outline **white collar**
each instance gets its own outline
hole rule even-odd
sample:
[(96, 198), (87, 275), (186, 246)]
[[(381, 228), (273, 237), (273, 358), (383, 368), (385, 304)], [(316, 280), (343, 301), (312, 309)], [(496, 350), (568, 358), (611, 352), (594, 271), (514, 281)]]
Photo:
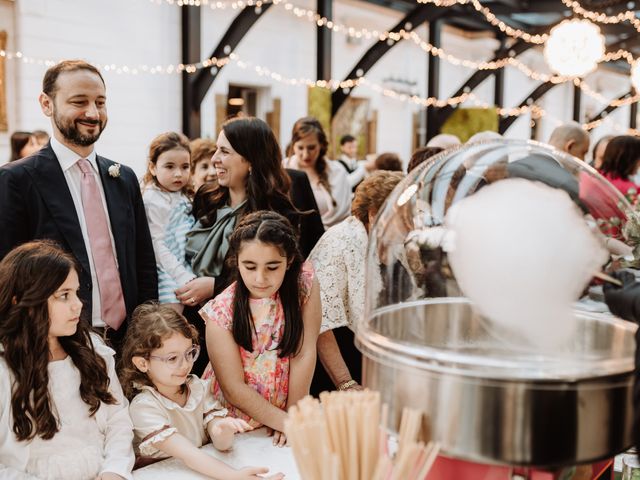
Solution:
[(164, 396), (154, 387), (146, 385), (134, 384), (134, 387), (141, 391), (147, 391), (154, 397), (161, 402), (164, 407), (170, 410), (179, 409), (186, 411), (193, 411), (200, 403), (204, 397), (206, 392), (205, 391), (204, 382), (200, 381), (195, 381), (199, 378), (191, 373), (185, 382), (188, 390), (188, 399), (184, 406), (182, 407), (172, 400)]
[[(57, 158), (63, 171), (66, 171), (75, 165), (81, 156), (71, 150), (60, 142), (53, 136), (51, 138), (51, 147)], [(97, 166), (95, 149), (94, 148), (86, 158), (92, 166), (92, 167), (97, 175), (99, 172)]]

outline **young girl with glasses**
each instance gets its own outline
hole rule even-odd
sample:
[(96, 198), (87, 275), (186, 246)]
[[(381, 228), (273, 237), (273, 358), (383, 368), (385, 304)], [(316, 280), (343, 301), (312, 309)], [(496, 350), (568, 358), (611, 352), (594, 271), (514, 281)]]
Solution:
[[(121, 363), (120, 378), (126, 395), (131, 401), (129, 409), (134, 428), (136, 449), (140, 456), (139, 465), (147, 464), (162, 458), (175, 457), (183, 461), (187, 467), (210, 478), (222, 480), (258, 479), (258, 474), (268, 473), (268, 468), (248, 467), (237, 470), (198, 449), (210, 440), (217, 450), (228, 450), (232, 446), (235, 433), (250, 430), (251, 426), (241, 419), (226, 417), (227, 412), (211, 393), (210, 383), (190, 374), (194, 362), (199, 355), (198, 332), (185, 318), (169, 306), (150, 303), (139, 306), (134, 312), (124, 347)], [(282, 478), (276, 474), (273, 479)]]
[(274, 431), (274, 445), (283, 446), (287, 441), (283, 433), (287, 409), (308, 394), (316, 360), (316, 346), (321, 320), (321, 310), (319, 289), (311, 264), (303, 263), (298, 246), (296, 233), (289, 221), (280, 214), (269, 211), (258, 211), (245, 216), (236, 227), (230, 238), (231, 261), (235, 271), (236, 281), (203, 308), (199, 313), (206, 322), (207, 345), (212, 368), (207, 368), (203, 377), (213, 376), (213, 392), (233, 416), (247, 420), (255, 427), (265, 425)]

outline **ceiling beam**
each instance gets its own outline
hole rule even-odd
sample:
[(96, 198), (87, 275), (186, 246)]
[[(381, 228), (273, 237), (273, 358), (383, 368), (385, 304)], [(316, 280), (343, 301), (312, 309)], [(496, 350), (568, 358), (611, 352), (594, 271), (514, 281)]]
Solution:
[[(260, 8), (254, 7), (245, 7), (234, 19), (217, 45), (209, 56), (208, 59), (221, 59), (229, 56), (248, 33), (256, 22), (269, 10), (273, 3), (263, 3)], [(191, 107), (199, 109), (204, 97), (224, 66), (222, 66), (213, 71), (209, 68), (204, 68), (198, 71), (193, 80), (194, 95), (191, 100)]]
[[(589, 123), (600, 120), (604, 118), (609, 114), (614, 111), (618, 108), (621, 108), (618, 106), (609, 105), (604, 108), (597, 114), (591, 118), (586, 121)], [(618, 97), (617, 100), (621, 101), (626, 99), (632, 97), (635, 93), (632, 88), (630, 91)]]
[[(390, 45), (387, 40), (384, 41), (378, 40), (369, 48), (352, 69), (345, 77), (343, 81), (353, 80), (366, 75), (369, 70), (390, 50), (399, 42), (392, 42)], [(419, 5), (416, 7), (393, 27), (390, 32), (398, 32), (404, 29), (407, 24), (411, 24), (411, 30), (415, 30), (420, 25), (426, 22), (431, 22), (444, 15), (447, 9), (440, 8), (429, 4), (427, 5)], [(353, 89), (339, 89), (332, 93), (332, 116), (334, 116), (349, 96)]]

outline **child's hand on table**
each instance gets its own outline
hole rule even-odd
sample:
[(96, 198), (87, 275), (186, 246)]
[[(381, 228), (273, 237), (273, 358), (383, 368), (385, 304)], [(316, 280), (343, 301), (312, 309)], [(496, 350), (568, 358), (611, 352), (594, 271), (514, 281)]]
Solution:
[(237, 418), (226, 417), (224, 418), (212, 420), (212, 425), (209, 429), (210, 437), (215, 448), (222, 451), (227, 450), (232, 446), (235, 433), (245, 432), (253, 429), (253, 427), (245, 421)]

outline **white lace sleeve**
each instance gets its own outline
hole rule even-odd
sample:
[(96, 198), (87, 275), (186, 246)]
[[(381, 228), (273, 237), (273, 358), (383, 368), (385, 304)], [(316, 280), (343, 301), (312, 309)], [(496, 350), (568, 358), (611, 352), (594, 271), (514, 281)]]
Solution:
[(364, 259), (366, 247), (366, 232), (361, 222), (351, 216), (343, 222), (329, 229), (321, 238), (310, 254), (309, 259), (314, 265), (320, 288), (322, 308), (322, 318), (321, 333), (335, 328), (352, 325), (356, 318), (354, 315), (361, 315), (364, 305)]

